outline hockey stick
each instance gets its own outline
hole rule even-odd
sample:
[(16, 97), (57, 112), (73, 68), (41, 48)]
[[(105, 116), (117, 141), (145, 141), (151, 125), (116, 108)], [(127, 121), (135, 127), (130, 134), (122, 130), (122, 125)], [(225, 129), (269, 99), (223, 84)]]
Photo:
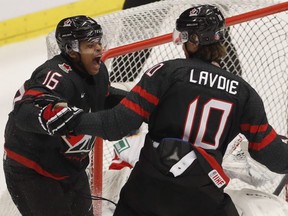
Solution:
[[(285, 174), (279, 184), (274, 191), (273, 194), (279, 196), (279, 195), (285, 186), (287, 183), (288, 185), (288, 174)], [(282, 140), (288, 140), (287, 136), (279, 135)]]
[[(287, 183), (288, 185), (288, 174), (285, 174), (279, 184), (276, 188), (273, 193), (274, 195), (279, 196), (279, 195), (285, 186)], [(282, 140), (288, 140), (287, 136), (279, 135)]]
[(285, 187), (286, 184), (288, 184), (288, 174), (285, 174), (277, 187), (273, 193), (274, 195), (279, 196), (279, 195), (284, 187)]
[(281, 135), (278, 136), (283, 140), (288, 140), (287, 136)]

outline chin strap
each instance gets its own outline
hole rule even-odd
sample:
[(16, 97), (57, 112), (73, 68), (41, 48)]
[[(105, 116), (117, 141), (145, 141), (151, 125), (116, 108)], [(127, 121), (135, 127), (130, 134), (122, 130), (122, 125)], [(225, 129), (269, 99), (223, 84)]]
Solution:
[(74, 68), (82, 74), (85, 75), (89, 75), (86, 70), (82, 62), (81, 54), (78, 52), (76, 52), (78, 57), (75, 60), (73, 59), (68, 55), (69, 60), (73, 63)]

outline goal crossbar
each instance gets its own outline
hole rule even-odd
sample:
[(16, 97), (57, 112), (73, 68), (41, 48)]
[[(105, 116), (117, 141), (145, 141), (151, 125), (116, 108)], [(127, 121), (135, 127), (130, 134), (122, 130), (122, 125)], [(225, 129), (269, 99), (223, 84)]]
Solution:
[[(158, 45), (167, 43), (172, 42), (172, 33), (168, 33), (163, 35), (129, 44), (110, 49), (103, 53), (102, 57), (102, 61), (106, 61), (107, 59), (115, 57), (144, 49), (150, 48)], [(285, 3), (281, 3), (266, 7), (248, 12), (233, 16), (225, 18), (226, 26), (227, 27), (245, 22), (253, 20), (259, 18), (288, 10), (288, 2), (283, 2)]]

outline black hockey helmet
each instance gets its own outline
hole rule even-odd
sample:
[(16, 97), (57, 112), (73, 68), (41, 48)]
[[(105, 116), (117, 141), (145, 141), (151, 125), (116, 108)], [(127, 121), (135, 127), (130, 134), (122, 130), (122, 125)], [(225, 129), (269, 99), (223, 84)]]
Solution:
[(173, 33), (173, 40), (175, 44), (182, 44), (190, 40), (191, 41), (199, 43), (201, 45), (206, 45), (215, 43), (223, 40), (225, 21), (224, 17), (220, 10), (216, 7), (211, 5), (199, 5), (201, 6), (196, 6), (188, 9), (183, 12), (176, 21), (176, 28)]
[(71, 50), (73, 50), (77, 52), (79, 52), (79, 41), (88, 40), (95, 40), (100, 43), (103, 34), (101, 26), (93, 19), (87, 16), (83, 15), (77, 15), (79, 16), (75, 16), (62, 19), (57, 25), (55, 35), (57, 43), (61, 51), (62, 52), (66, 53)]

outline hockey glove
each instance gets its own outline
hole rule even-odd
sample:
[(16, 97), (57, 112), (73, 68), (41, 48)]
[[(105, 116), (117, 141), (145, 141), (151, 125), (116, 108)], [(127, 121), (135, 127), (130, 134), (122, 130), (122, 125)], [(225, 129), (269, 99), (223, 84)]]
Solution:
[(43, 129), (50, 135), (56, 135), (54, 134), (63, 135), (67, 135), (71, 132), (72, 132), (78, 121), (81, 113), (83, 112), (83, 110), (76, 107), (70, 107), (65, 103), (58, 103), (55, 105), (52, 103), (41, 109), (41, 110), (38, 117), (40, 123)]

